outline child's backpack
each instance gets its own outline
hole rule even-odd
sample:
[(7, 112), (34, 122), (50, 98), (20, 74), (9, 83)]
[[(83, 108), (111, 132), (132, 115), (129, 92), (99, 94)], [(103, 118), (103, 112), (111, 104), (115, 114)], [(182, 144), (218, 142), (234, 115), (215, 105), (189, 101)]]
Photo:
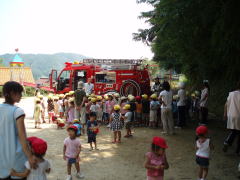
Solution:
[(78, 131), (77, 132), (77, 137), (80, 137), (81, 136), (81, 132), (82, 126), (80, 124), (76, 123), (74, 123), (73, 126), (77, 127)]

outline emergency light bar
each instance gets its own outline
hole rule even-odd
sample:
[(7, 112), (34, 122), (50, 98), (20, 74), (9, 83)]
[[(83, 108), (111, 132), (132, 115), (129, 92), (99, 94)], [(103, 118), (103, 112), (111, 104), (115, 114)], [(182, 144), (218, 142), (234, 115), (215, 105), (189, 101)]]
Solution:
[(83, 58), (82, 63), (87, 64), (99, 64), (104, 65), (102, 64), (107, 65), (120, 65), (118, 64), (127, 65), (139, 65), (143, 64), (143, 60), (139, 59), (84, 59)]

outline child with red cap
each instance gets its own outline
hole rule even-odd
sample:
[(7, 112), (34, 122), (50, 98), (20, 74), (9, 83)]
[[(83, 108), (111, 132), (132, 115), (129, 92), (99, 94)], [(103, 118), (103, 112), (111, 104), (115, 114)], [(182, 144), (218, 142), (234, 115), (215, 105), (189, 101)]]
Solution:
[(35, 179), (42, 180), (47, 180), (47, 178), (46, 173), (50, 173), (51, 169), (51, 168), (50, 164), (48, 160), (44, 159), (44, 156), (47, 150), (47, 142), (42, 139), (35, 137), (30, 137), (27, 139), (31, 148), (32, 154), (36, 157), (37, 165), (38, 165), (36, 169), (32, 169), (30, 166), (29, 162), (28, 160), (25, 164), (26, 169), (24, 172), (20, 173), (18, 173), (13, 170), (12, 171), (11, 175), (13, 176), (22, 177), (27, 177), (27, 180), (37, 180)]
[(165, 152), (165, 149), (168, 148), (165, 139), (155, 136), (152, 140), (151, 152), (146, 153), (145, 167), (147, 170), (147, 180), (163, 180), (164, 176), (164, 170), (169, 168), (169, 166)]
[(64, 140), (63, 157), (67, 162), (67, 167), (68, 175), (66, 180), (72, 180), (71, 171), (72, 164), (76, 164), (75, 165), (77, 172), (76, 177), (80, 178), (84, 178), (84, 176), (81, 172), (80, 174), (80, 166), (79, 161), (80, 163), (80, 157), (79, 157), (81, 150), (81, 143), (79, 139), (77, 137), (77, 133), (78, 129), (76, 126), (73, 125), (69, 126), (68, 129), (67, 129), (69, 137)]
[(196, 144), (196, 150), (197, 148), (196, 157), (196, 162), (199, 166), (200, 167), (198, 176), (198, 180), (206, 180), (206, 179), (208, 172), (209, 162), (210, 154), (210, 150), (214, 149), (213, 148), (212, 141), (211, 143), (210, 138), (207, 137), (208, 132), (208, 128), (207, 127), (202, 125), (203, 126), (198, 126), (196, 130), (197, 139)]

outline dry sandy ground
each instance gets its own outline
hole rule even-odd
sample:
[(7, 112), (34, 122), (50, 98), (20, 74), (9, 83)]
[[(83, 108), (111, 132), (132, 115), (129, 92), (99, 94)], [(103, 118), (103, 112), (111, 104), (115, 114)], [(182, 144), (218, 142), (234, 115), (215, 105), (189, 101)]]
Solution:
[[(83, 136), (80, 138), (83, 145), (83, 149), (81, 153), (81, 169), (85, 176), (85, 180), (142, 180), (146, 179), (145, 170), (143, 166), (144, 159), (144, 155), (149, 149), (152, 136), (161, 136), (160, 129), (136, 128), (134, 129), (135, 133), (133, 138), (129, 139), (123, 139), (122, 144), (112, 144), (111, 139), (112, 133), (105, 127), (101, 127), (100, 132), (97, 138), (100, 151), (89, 151), (89, 146), (87, 143), (87, 137)], [(194, 134), (194, 124), (189, 128), (177, 131), (177, 135), (173, 136), (165, 136), (169, 147), (167, 151), (168, 160), (170, 164), (170, 169), (165, 171), (165, 180), (192, 180), (196, 179), (197, 167), (195, 163)], [(34, 130), (34, 121), (32, 120), (33, 102), (33, 98), (24, 98), (19, 105), (19, 106), (23, 107), (27, 115), (26, 122), (28, 136), (36, 136), (45, 139), (48, 143), (48, 149), (46, 157), (52, 163), (52, 173), (48, 176), (50, 180), (64, 180), (66, 176), (66, 163), (63, 159), (62, 153), (63, 143), (64, 139), (68, 136), (66, 130), (57, 130), (55, 125), (44, 125), (44, 129), (38, 130)], [(210, 167), (209, 180), (236, 180), (238, 175), (237, 168), (239, 160), (237, 156), (234, 153), (234, 147), (226, 155), (221, 151), (223, 139), (227, 133), (222, 122), (215, 123), (211, 125), (210, 137), (211, 136), (215, 145), (215, 149), (213, 153)], [(73, 179), (78, 179), (74, 177)]]

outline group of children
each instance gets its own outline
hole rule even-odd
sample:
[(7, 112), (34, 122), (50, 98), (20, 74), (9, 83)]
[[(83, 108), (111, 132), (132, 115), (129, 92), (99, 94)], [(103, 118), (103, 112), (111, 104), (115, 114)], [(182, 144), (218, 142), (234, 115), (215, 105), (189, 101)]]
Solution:
[[(1, 151), (4, 158), (4, 155), (8, 156), (7, 150), (13, 150), (8, 148), (9, 143), (15, 144), (8, 134), (12, 134), (18, 140), (18, 134), (22, 134), (23, 147), (28, 156), (28, 161), (25, 162), (25, 170), (20, 173), (15, 169), (12, 170), (10, 175), (25, 178), (27, 177), (27, 180), (46, 180), (47, 178), (46, 174), (51, 172), (51, 166), (48, 160), (44, 159), (47, 149), (47, 142), (40, 138), (36, 137), (28, 137), (26, 143), (24, 124), (24, 119), (25, 115), (22, 109), (13, 105), (20, 101), (23, 89), (20, 84), (13, 82), (9, 82), (4, 85), (3, 92), (5, 99), (5, 103), (1, 104), (1, 120), (7, 129), (1, 131), (2, 142)], [(105, 116), (108, 117), (107, 123), (110, 123), (110, 128), (114, 133), (114, 139), (113, 143), (121, 142), (121, 130), (125, 124), (127, 131), (126, 137), (131, 137), (131, 127), (134, 120), (140, 117), (138, 113), (141, 108), (140, 104), (142, 103), (142, 113), (144, 108), (143, 101), (146, 100), (150, 105), (150, 112), (156, 108), (152, 108), (157, 104), (156, 95), (151, 96), (151, 102), (149, 102), (146, 95), (142, 96), (142, 102), (139, 97), (130, 96), (127, 98), (116, 98), (112, 95), (108, 95), (99, 103), (105, 104)], [(63, 157), (67, 162), (68, 180), (72, 180), (71, 171), (72, 165), (75, 165), (77, 172), (76, 176), (79, 178), (85, 178), (80, 169), (81, 140), (77, 137), (81, 134), (81, 125), (78, 119), (75, 119), (69, 123), (67, 128), (68, 136), (64, 141), (63, 152)], [(165, 139), (161, 137), (153, 137), (151, 145), (151, 151), (146, 154), (145, 167), (147, 170), (147, 180), (164, 180), (164, 170), (169, 168), (167, 157), (165, 151), (168, 147)], [(208, 135), (208, 128), (203, 125), (196, 128), (196, 162), (199, 166), (199, 180), (206, 180), (210, 157), (210, 152), (213, 148), (212, 142)], [(92, 100), (95, 95), (91, 95), (91, 99), (86, 102), (90, 110), (87, 118), (87, 126), (88, 142), (90, 143), (91, 149), (89, 150), (93, 150), (92, 142), (94, 144), (97, 151), (96, 137), (99, 131), (99, 126), (97, 121), (98, 111), (91, 111), (95, 108), (91, 107), (96, 105), (95, 100)], [(69, 106), (58, 107), (58, 111), (54, 112), (55, 109), (54, 104), (64, 105), (66, 102), (63, 97), (59, 103), (60, 98), (54, 102), (48, 103), (48, 108), (50, 104), (54, 107), (48, 112), (53, 113), (52, 117), (56, 117), (56, 114), (66, 116), (66, 110), (68, 107), (67, 114), (69, 116), (70, 103), (68, 104)], [(41, 105), (43, 97), (39, 93), (36, 99), (34, 117), (37, 118), (37, 125), (39, 125), (39, 120), (42, 115), (42, 111), (43, 105)], [(13, 165), (8, 162), (15, 162), (16, 158), (12, 160), (6, 157), (0, 167), (5, 170), (6, 177), (1, 174), (1, 178), (9, 179), (9, 173)], [(17, 122), (22, 124), (18, 131), (8, 131), (12, 128), (16, 128), (13, 124)], [(67, 102), (71, 102), (72, 97), (68, 97)], [(24, 151), (20, 148), (16, 148), (19, 152)], [(2, 141), (9, 138), (11, 141)], [(138, 123), (144, 123), (144, 119), (143, 121), (138, 121)], [(55, 98), (48, 98), (50, 99), (55, 101)], [(13, 119), (13, 123), (4, 123), (12, 121)], [(100, 123), (104, 122), (103, 118)], [(11, 127), (5, 125), (13, 125)], [(18, 160), (22, 162), (22, 158)]]
[[(110, 94), (102, 96), (97, 96), (93, 94), (84, 99), (84, 107), (82, 107), (81, 112), (82, 117), (77, 118), (75, 114), (76, 110), (76, 105), (74, 97), (74, 91), (70, 91), (70, 92), (64, 95), (63, 94), (57, 95), (49, 94), (46, 106), (42, 95), (38, 94), (35, 100), (34, 116), (35, 122), (35, 128), (40, 128), (40, 124), (45, 122), (45, 110), (47, 106), (49, 123), (53, 122), (57, 123), (59, 128), (65, 127), (65, 121), (68, 127), (71, 125), (78, 119), (83, 128), (81, 133), (84, 133), (84, 127), (87, 122), (90, 118), (89, 117), (90, 113), (96, 113), (96, 121), (100, 124), (104, 124), (114, 131), (123, 128), (125, 123), (126, 130), (127, 128), (125, 137), (132, 137), (131, 129), (132, 125), (141, 126), (149, 126), (149, 119), (155, 118), (155, 116), (149, 118), (150, 108), (150, 101), (145, 93), (142, 97), (139, 96), (135, 97), (131, 95), (127, 97), (121, 97), (118, 93), (114, 94)], [(117, 124), (116, 121), (122, 122)], [(153, 107), (150, 111), (154, 111)], [(154, 98), (150, 98), (158, 100)]]
[[(144, 166), (147, 170), (147, 180), (164, 180), (164, 170), (169, 168), (167, 157), (165, 151), (168, 147), (166, 142), (164, 138), (155, 136), (157, 137), (153, 137), (151, 145), (151, 151), (146, 153), (146, 156)], [(47, 180), (46, 174), (50, 172), (51, 168), (50, 164), (48, 160), (44, 159), (44, 156), (47, 150), (47, 143), (42, 139), (35, 137), (29, 137), (28, 141), (31, 148), (32, 152), (36, 158), (37, 164), (37, 169), (31, 169), (28, 161), (25, 163), (26, 169), (23, 173), (18, 173), (13, 170), (11, 174), (12, 176), (25, 177), (29, 180), (41, 179), (42, 180)], [(72, 125), (67, 128), (69, 138), (68, 136), (64, 141), (63, 156), (63, 160), (67, 161), (67, 171), (68, 173), (67, 180), (72, 180), (71, 169), (72, 165), (75, 165), (77, 171), (76, 178), (84, 178), (84, 176), (80, 170), (80, 162), (81, 144), (80, 140), (77, 136), (78, 129), (76, 126)], [(197, 134), (196, 143), (196, 162), (199, 166), (199, 176), (198, 180), (206, 180), (208, 172), (209, 160), (210, 156), (210, 152), (213, 148), (212, 142), (208, 136), (208, 128), (205, 126), (199, 126), (196, 130), (196, 136)], [(94, 121), (96, 117), (95, 113), (90, 113), (90, 119), (91, 119), (88, 123), (88, 130), (91, 135), (88, 140), (96, 141), (96, 121)], [(115, 106), (115, 111), (119, 111), (119, 107)], [(118, 113), (119, 112), (114, 112), (113, 119)], [(116, 124), (110, 128), (113, 128), (119, 126)], [(94, 147), (97, 149), (96, 142)], [(116, 121), (116, 123), (120, 123)]]
[[(113, 133), (113, 139), (112, 143), (121, 143), (121, 132), (124, 127), (126, 128), (126, 138), (132, 137), (132, 127), (135, 126), (154, 127), (157, 121), (158, 114), (158, 110), (160, 107), (160, 103), (156, 94), (152, 94), (149, 98), (146, 94), (134, 97), (135, 96), (130, 95), (127, 97), (122, 97), (118, 94), (110, 94), (102, 96), (97, 96), (92, 94), (84, 99), (84, 113), (85, 117), (75, 118), (75, 112), (76, 110), (74, 96), (73, 90), (65, 95), (48, 95), (47, 107), (49, 118), (49, 123), (55, 120), (59, 127), (63, 127), (66, 123), (69, 137), (65, 139), (64, 144), (63, 156), (67, 163), (68, 175), (67, 180), (72, 180), (71, 171), (71, 167), (73, 163), (76, 168), (78, 178), (84, 178), (84, 174), (80, 173), (79, 156), (81, 149), (81, 143), (78, 137), (84, 133), (84, 124), (87, 127), (88, 143), (90, 143), (90, 152), (94, 149), (98, 151), (96, 137), (99, 131), (99, 125), (107, 125)], [(146, 154), (145, 168), (147, 169), (147, 174), (148, 180), (162, 180), (164, 175), (163, 170), (169, 168), (165, 151), (167, 147), (166, 141), (160, 137), (154, 137), (151, 146), (152, 151)], [(196, 162), (200, 167), (199, 176), (199, 180), (203, 180), (206, 178), (208, 171), (210, 148), (212, 148), (210, 141), (207, 137), (207, 126), (199, 126), (196, 131), (198, 138), (196, 142), (197, 153), (196, 154)], [(45, 111), (45, 107), (43, 99), (43, 96), (39, 95), (36, 101), (34, 117), (36, 123), (36, 127), (39, 126), (41, 116), (42, 118), (42, 122), (45, 122), (44, 115)]]
[[(96, 120), (99, 125), (106, 125), (114, 132), (114, 136), (113, 143), (117, 143), (121, 142), (121, 131), (125, 126), (126, 130), (125, 138), (132, 137), (132, 127), (147, 127), (154, 128), (160, 125), (161, 121), (161, 110), (161, 104), (157, 95), (158, 94), (153, 94), (149, 97), (146, 93), (141, 96), (136, 96), (130, 95), (127, 97), (121, 96), (117, 93), (113, 94), (107, 94), (103, 96), (92, 94), (83, 99), (83, 107), (81, 107), (81, 116), (76, 117), (76, 107), (77, 109), (75, 98), (74, 91), (70, 91), (69, 93), (57, 95), (49, 94), (47, 102), (47, 109), (49, 118), (49, 122), (56, 122), (59, 128), (64, 127), (67, 123), (67, 127), (71, 125), (75, 122), (81, 124), (81, 134), (85, 134), (85, 126), (90, 119), (89, 117), (90, 113), (96, 114)], [(45, 116), (45, 105), (44, 100), (42, 95), (38, 95), (36, 102), (34, 114), (36, 128), (39, 128), (40, 124), (40, 118), (42, 118), (42, 122), (45, 122), (44, 114)], [(198, 102), (199, 98), (196, 92), (192, 97), (193, 107), (193, 111), (196, 115), (199, 113)], [(176, 99), (177, 98), (173, 97), (173, 106)], [(174, 106), (172, 109), (174, 115)]]

